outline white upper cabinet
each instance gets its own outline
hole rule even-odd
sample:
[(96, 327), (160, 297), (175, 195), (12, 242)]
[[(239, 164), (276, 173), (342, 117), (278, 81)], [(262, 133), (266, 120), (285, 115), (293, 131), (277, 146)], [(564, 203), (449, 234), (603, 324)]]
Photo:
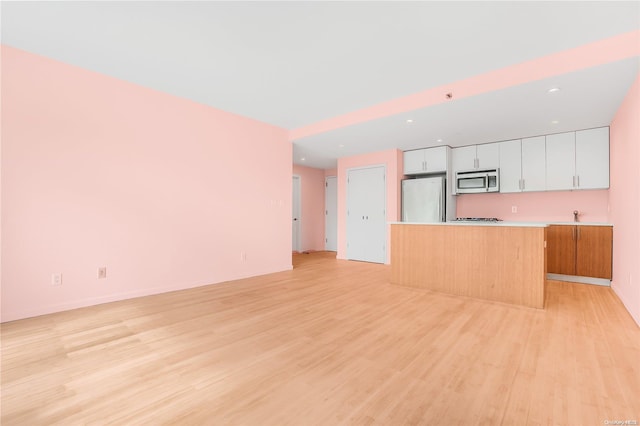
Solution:
[(424, 166), (425, 158), (424, 149), (418, 149), (420, 150), (404, 151), (403, 155), (404, 173), (406, 175), (424, 173)]
[(453, 172), (466, 171), (475, 169), (476, 159), (476, 145), (466, 146), (452, 149), (452, 164)]
[(575, 141), (576, 145), (575, 157), (576, 161), (576, 189), (601, 189), (609, 187), (609, 127), (600, 128), (578, 131), (576, 131)]
[[(448, 172), (449, 183), (455, 187), (455, 173), (461, 171), (483, 170), (500, 168), (500, 192), (506, 193), (561, 190), (592, 189), (609, 189), (609, 127), (598, 128), (477, 145), (454, 148), (444, 146), (404, 152), (404, 175)], [(446, 166), (450, 159), (451, 167)]]
[(547, 181), (546, 186), (547, 190), (598, 189), (604, 189), (609, 187), (609, 127), (599, 128), (546, 136), (546, 171)]
[(541, 136), (519, 140), (505, 141), (500, 143), (500, 192), (506, 193), (515, 192), (544, 191), (546, 179), (545, 172), (545, 137)]
[(520, 192), (522, 184), (521, 173), (521, 165), (522, 161), (521, 148), (521, 141), (519, 140), (504, 141), (499, 143), (500, 173), (500, 192), (507, 193), (516, 192)]
[(437, 147), (407, 151), (403, 153), (404, 168), (404, 174), (407, 175), (431, 173), (443, 173), (447, 171), (447, 146), (441, 146)]
[(477, 155), (476, 153), (477, 160), (476, 164), (478, 169), (495, 169), (499, 167), (499, 143), (491, 143), (487, 144), (477, 145)]
[(499, 143), (488, 143), (490, 144), (474, 145), (452, 149), (452, 167), (454, 172), (463, 171), (467, 171), (477, 169), (494, 169), (499, 167)]
[(522, 153), (522, 183), (521, 188), (523, 192), (536, 191), (542, 191), (546, 190), (546, 149), (545, 136), (534, 137), (522, 139), (521, 151)]
[(567, 190), (574, 189), (575, 185), (575, 132), (562, 133), (546, 136), (546, 190)]

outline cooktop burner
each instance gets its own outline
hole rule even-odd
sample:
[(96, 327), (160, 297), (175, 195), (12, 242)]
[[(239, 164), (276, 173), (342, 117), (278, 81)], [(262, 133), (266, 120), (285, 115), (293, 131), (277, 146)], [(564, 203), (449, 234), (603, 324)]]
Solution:
[(495, 218), (486, 218), (472, 217), (470, 218), (456, 218), (455, 221), (484, 221), (493, 222), (502, 221), (501, 219)]

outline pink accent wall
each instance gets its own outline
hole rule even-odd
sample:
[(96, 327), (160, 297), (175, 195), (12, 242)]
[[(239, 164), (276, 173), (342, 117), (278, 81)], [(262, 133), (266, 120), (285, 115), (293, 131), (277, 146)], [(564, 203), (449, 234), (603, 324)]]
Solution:
[[(347, 173), (348, 169), (370, 166), (383, 165), (386, 167), (386, 178), (387, 222), (400, 221), (400, 182), (403, 177), (402, 162), (402, 152), (399, 150), (389, 150), (362, 155), (342, 158), (338, 159), (337, 177), (338, 197), (337, 203), (338, 209), (338, 246), (337, 259), (346, 259), (346, 195)], [(387, 232), (387, 259), (386, 263), (390, 263), (390, 249), (389, 232)]]
[[(500, 194), (502, 193), (486, 194), (466, 194), (457, 196), (457, 217), (496, 217), (506, 221), (557, 222), (572, 222), (574, 209), (580, 212), (579, 218), (580, 222), (608, 222), (609, 190), (585, 190), (583, 191), (556, 191)], [(512, 206), (517, 206), (517, 213), (512, 213)]]
[(324, 171), (325, 177), (337, 177), (337, 169), (325, 169)]
[[(283, 270), (291, 269), (291, 147), (286, 130), (2, 45), (2, 306), (2, 322), (105, 302), (204, 285)], [(51, 286), (51, 273), (63, 273), (62, 286)], [(97, 280), (97, 267), (107, 266), (107, 279)]]
[(324, 250), (325, 230), (324, 200), (325, 194), (325, 188), (324, 184), (325, 174), (325, 170), (295, 165), (293, 167), (293, 174), (300, 176), (301, 180), (301, 247), (302, 251), (319, 251)]
[(611, 211), (610, 220), (614, 224), (613, 269), (612, 287), (639, 326), (640, 323), (640, 166), (640, 74), (617, 112), (610, 126), (611, 181), (610, 196)]
[(460, 99), (563, 74), (640, 55), (640, 31), (633, 31), (582, 46), (496, 70), (406, 96), (324, 120), (292, 130), (290, 134), (293, 140), (360, 123), (447, 102), (444, 94), (450, 92), (454, 94), (454, 99)]

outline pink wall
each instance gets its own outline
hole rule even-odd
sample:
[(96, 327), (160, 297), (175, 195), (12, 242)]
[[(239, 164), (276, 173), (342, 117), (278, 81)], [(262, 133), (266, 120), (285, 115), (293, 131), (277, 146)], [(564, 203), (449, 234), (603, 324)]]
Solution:
[[(209, 284), (291, 268), (291, 147), (286, 130), (215, 109), (15, 49), (2, 46), (2, 321), (6, 321), (104, 302)], [(51, 286), (51, 273), (62, 272), (62, 286)], [(95, 279), (99, 266), (107, 266), (107, 280)]]
[[(584, 191), (559, 191), (499, 194), (466, 194), (457, 196), (457, 217), (495, 217), (508, 221), (538, 221), (569, 222), (573, 221), (573, 211), (577, 209), (580, 213), (579, 218), (580, 222), (608, 222), (609, 190), (588, 190)], [(512, 213), (512, 206), (517, 207), (517, 213)]]
[(613, 271), (612, 287), (624, 304), (638, 325), (640, 325), (640, 174), (640, 75), (639, 75), (615, 116), (610, 126), (611, 150), (611, 182), (610, 197), (611, 211), (610, 220), (614, 224)]
[(325, 230), (324, 202), (325, 192), (324, 180), (325, 178), (325, 170), (295, 165), (293, 165), (293, 174), (300, 176), (301, 180), (301, 251), (319, 251), (324, 250)]
[[(346, 259), (346, 188), (347, 170), (351, 168), (356, 168), (375, 165), (386, 165), (386, 178), (387, 186), (386, 190), (387, 208), (387, 222), (399, 221), (400, 215), (400, 182), (403, 177), (402, 164), (402, 152), (398, 150), (390, 150), (374, 153), (342, 158), (338, 159), (337, 177), (338, 195), (338, 246), (337, 259)], [(387, 259), (386, 263), (390, 263), (389, 236), (388, 234), (387, 243)]]

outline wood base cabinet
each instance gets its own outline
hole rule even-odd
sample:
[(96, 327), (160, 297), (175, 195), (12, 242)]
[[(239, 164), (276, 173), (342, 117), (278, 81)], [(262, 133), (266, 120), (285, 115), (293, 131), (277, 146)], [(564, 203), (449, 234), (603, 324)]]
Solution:
[(571, 225), (550, 225), (547, 231), (547, 257), (548, 273), (608, 279), (612, 279), (612, 244), (613, 230), (611, 226)]

